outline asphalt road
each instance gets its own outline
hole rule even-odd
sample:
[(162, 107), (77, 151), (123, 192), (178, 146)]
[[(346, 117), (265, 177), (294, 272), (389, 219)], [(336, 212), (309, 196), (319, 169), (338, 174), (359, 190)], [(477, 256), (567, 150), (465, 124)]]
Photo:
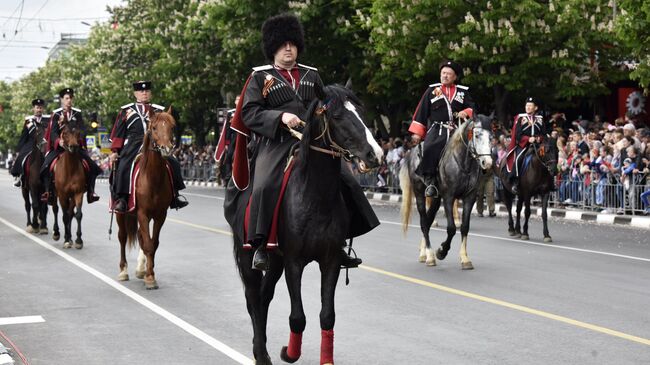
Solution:
[[(542, 244), (541, 221), (532, 219), (529, 243), (507, 237), (505, 218), (473, 218), (468, 251), (476, 270), (461, 271), (458, 257), (459, 235), (455, 238), (448, 258), (432, 268), (418, 262), (419, 228), (411, 227), (406, 238), (402, 235), (397, 207), (387, 204), (374, 206), (383, 225), (353, 243), (365, 265), (351, 272), (351, 284), (345, 287), (342, 275), (336, 297), (335, 362), (341, 364), (650, 364), (650, 240), (647, 229), (554, 220), (549, 224), (554, 243)], [(162, 232), (156, 264), (159, 291), (145, 291), (142, 281), (134, 278), (137, 251), (129, 253), (131, 282), (117, 282), (119, 249), (115, 226), (112, 240), (108, 240), (107, 184), (99, 183), (100, 202), (84, 206), (83, 232), (84, 250), (62, 249), (62, 242), (24, 233), (25, 215), (19, 190), (12, 186), (5, 169), (0, 171), (0, 332), (13, 342), (32, 364), (227, 364), (252, 363), (252, 331), (241, 286), (232, 256), (232, 242), (221, 210), (223, 190), (203, 188), (186, 189), (190, 207), (170, 213)], [(305, 272), (302, 294), (308, 323), (303, 339), (302, 364), (318, 364), (319, 354), (320, 277), (317, 265), (310, 265)], [(283, 278), (279, 283), (269, 316), (268, 347), (275, 363), (281, 363), (279, 352), (289, 338), (289, 300)], [(40, 315), (44, 321), (37, 323), (1, 324), (4, 318)], [(444, 231), (432, 231), (433, 242), (442, 242)], [(10, 347), (2, 336), (0, 342)]]

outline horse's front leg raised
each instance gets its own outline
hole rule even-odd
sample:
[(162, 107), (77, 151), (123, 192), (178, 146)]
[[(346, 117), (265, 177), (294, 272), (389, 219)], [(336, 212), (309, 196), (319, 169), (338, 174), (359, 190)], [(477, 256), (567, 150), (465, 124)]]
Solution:
[(144, 278), (145, 288), (148, 290), (159, 289), (155, 279), (154, 268), (154, 264), (155, 246), (149, 230), (150, 218), (143, 213), (138, 212), (138, 226), (139, 224), (138, 232), (141, 250), (146, 258), (146, 269)]
[(320, 314), (321, 332), (321, 345), (320, 364), (333, 364), (334, 337), (335, 311), (335, 293), (340, 271), (340, 256), (334, 255), (333, 259), (320, 265), (321, 275), (321, 298), (322, 306)]
[(83, 198), (83, 194), (75, 194), (75, 217), (77, 221), (77, 228), (75, 244), (75, 249), (83, 249), (83, 241), (81, 237), (82, 235), (81, 224), (83, 215), (82, 210)]
[(285, 271), (285, 275), (291, 302), (291, 311), (289, 319), (291, 332), (288, 346), (282, 348), (281, 355), (282, 360), (286, 362), (292, 363), (298, 360), (301, 355), (302, 335), (306, 325), (306, 321), (301, 296), (301, 280), (305, 264), (296, 260), (292, 260), (286, 262)]
[(463, 208), (462, 222), (461, 227), (461, 243), (460, 250), (461, 270), (472, 270), (473, 266), (467, 254), (467, 246), (468, 234), (470, 225), (470, 221), (472, 209), (475, 201), (469, 197), (464, 199)]
[(456, 232), (456, 227), (454, 218), (452, 210), (455, 199), (451, 198), (444, 198), (444, 207), (445, 213), (447, 220), (447, 236), (446, 240), (442, 243), (440, 248), (436, 252), (436, 257), (440, 260), (444, 260), (446, 257), (450, 248), (450, 244)]
[(548, 192), (542, 195), (542, 214), (543, 226), (544, 242), (548, 243), (552, 242), (552, 239), (550, 235), (548, 230), (547, 217), (547, 210), (549, 198), (549, 194)]

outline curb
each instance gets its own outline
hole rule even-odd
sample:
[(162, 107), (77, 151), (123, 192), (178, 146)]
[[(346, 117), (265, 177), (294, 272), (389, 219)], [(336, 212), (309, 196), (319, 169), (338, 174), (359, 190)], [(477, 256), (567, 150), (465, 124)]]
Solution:
[[(619, 225), (623, 225), (641, 228), (650, 228), (650, 217), (611, 214), (555, 208), (548, 207), (547, 212), (549, 217), (578, 221), (583, 221)], [(370, 200), (388, 202), (401, 203), (402, 199), (401, 195), (382, 193), (365, 192), (365, 196)], [(507, 216), (507, 209), (505, 204), (496, 203), (495, 206), (495, 211)], [(531, 215), (541, 217), (542, 211), (542, 207), (531, 207)], [(473, 213), (477, 214), (476, 205), (473, 209)], [(513, 205), (513, 212), (515, 208)]]

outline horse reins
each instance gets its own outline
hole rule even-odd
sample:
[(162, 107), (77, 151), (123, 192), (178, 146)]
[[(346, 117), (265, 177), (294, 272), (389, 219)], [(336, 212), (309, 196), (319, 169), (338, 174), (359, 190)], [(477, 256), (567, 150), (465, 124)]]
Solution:
[[(335, 142), (332, 137), (330, 131), (328, 119), (325, 113), (329, 107), (327, 103), (316, 110), (315, 114), (323, 116), (323, 122), (324, 126), (320, 135), (312, 140), (316, 141), (322, 139), (325, 144), (329, 144), (329, 148), (323, 148), (309, 144), (309, 148), (315, 151), (330, 155), (334, 158), (344, 158), (347, 162), (351, 160), (353, 156), (349, 150), (342, 147)], [(298, 139), (302, 139), (302, 134), (289, 127), (289, 130), (292, 135)], [(301, 125), (305, 126), (307, 124), (303, 121), (301, 121)]]

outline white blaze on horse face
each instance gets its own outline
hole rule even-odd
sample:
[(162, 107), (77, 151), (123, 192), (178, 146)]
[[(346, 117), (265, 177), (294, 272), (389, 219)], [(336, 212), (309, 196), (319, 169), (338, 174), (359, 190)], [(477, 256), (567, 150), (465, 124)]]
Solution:
[(474, 127), (473, 135), (474, 143), (474, 147), (476, 152), (479, 156), (479, 162), (482, 169), (486, 170), (492, 167), (493, 160), (492, 162), (490, 139), (490, 132), (479, 127)]
[(349, 101), (345, 101), (344, 106), (345, 108), (354, 114), (357, 119), (364, 129), (368, 144), (372, 147), (375, 154), (378, 160), (378, 163), (381, 164), (383, 157), (383, 151), (381, 147), (380, 147), (363, 121), (360, 117), (354, 105)]

